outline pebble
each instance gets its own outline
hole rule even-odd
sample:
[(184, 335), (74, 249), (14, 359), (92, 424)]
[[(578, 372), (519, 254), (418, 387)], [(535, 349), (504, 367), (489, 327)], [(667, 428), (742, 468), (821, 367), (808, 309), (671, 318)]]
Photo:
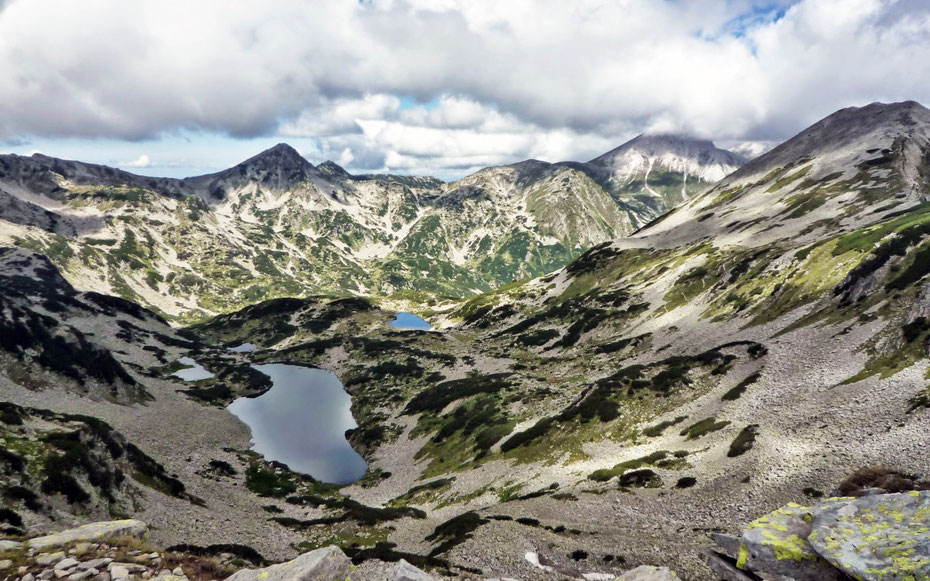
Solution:
[(128, 579), (129, 575), (129, 570), (125, 566), (121, 565), (115, 565), (115, 566), (111, 564), (109, 568), (109, 573), (112, 579)]
[(125, 569), (130, 572), (140, 572), (146, 570), (146, 567), (144, 566), (132, 563), (116, 562), (111, 562), (107, 568), (112, 572), (115, 567), (121, 567)]
[(73, 569), (57, 569), (52, 571), (55, 578), (62, 579), (70, 575), (73, 571)]
[(54, 574), (54, 570), (50, 568), (44, 570), (39, 574), (38, 578), (41, 580), (46, 581), (51, 578)]
[(35, 559), (36, 564), (45, 567), (56, 563), (64, 558), (65, 556), (63, 552), (56, 552), (54, 553), (40, 553)]
[(26, 573), (21, 579), (21, 581), (35, 581), (35, 576), (31, 573)]
[(0, 570), (4, 570), (9, 568), (13, 566), (11, 565), (13, 564), (11, 560), (0, 560)]
[(171, 573), (177, 576), (183, 576), (184, 574), (184, 570), (180, 567), (176, 567)]
[(86, 578), (92, 576), (91, 570), (86, 570), (75, 572), (68, 576), (68, 581), (81, 581)]
[(64, 559), (60, 561), (53, 567), (56, 572), (62, 570), (71, 569), (79, 565), (81, 563), (77, 560), (69, 557)]
[(113, 560), (110, 558), (100, 558), (87, 561), (82, 563), (78, 565), (78, 569), (100, 569), (110, 564)]

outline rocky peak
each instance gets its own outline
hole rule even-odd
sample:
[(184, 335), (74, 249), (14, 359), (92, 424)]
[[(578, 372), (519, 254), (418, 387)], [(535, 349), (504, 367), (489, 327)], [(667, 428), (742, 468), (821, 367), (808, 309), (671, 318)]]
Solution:
[(352, 175), (342, 167), (332, 161), (326, 161), (317, 166), (317, 170), (324, 174), (332, 176), (348, 178)]
[(284, 191), (290, 190), (303, 183), (310, 181), (319, 174), (316, 168), (289, 145), (281, 143), (248, 159), (232, 168), (219, 173), (190, 179), (190, 182), (208, 182), (207, 190), (214, 199), (223, 199), (228, 191), (243, 187), (252, 183), (269, 190)]
[[(861, 107), (852, 107), (841, 109), (819, 121), (769, 152), (751, 161), (732, 176), (736, 179), (795, 163), (806, 158), (830, 158), (853, 164), (875, 160), (892, 153), (897, 141), (898, 154), (909, 148), (921, 158), (930, 147), (930, 111), (915, 101), (906, 101), (898, 103), (874, 103)], [(927, 163), (915, 158), (914, 163)]]
[(738, 168), (746, 162), (744, 158), (732, 152), (717, 148), (712, 141), (676, 134), (663, 134), (647, 135), (643, 134), (587, 163), (605, 168), (612, 174), (618, 177), (623, 177), (645, 172), (657, 165), (669, 171), (684, 173), (706, 181), (717, 181)]
[(315, 167), (308, 161), (295, 149), (291, 146), (285, 143), (280, 143), (250, 158), (235, 167), (245, 166), (251, 169), (258, 170), (301, 170), (305, 171)]

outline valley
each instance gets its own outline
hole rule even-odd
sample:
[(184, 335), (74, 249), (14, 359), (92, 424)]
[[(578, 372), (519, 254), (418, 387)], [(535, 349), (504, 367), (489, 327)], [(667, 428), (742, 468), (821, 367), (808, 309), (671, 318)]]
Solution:
[[(9, 198), (0, 211), (0, 325), (2, 487), (20, 523), (7, 522), (10, 536), (117, 516), (143, 519), (161, 546), (238, 544), (277, 560), (334, 543), (375, 579), (378, 563), (402, 558), (443, 577), (545, 579), (601, 573), (611, 578), (639, 565), (667, 566), (689, 581), (711, 578), (703, 555), (715, 545), (709, 533), (730, 533), (790, 502), (812, 504), (832, 495), (855, 470), (880, 466), (917, 476), (930, 474), (927, 455), (930, 229), (930, 111), (913, 101), (842, 109), (747, 164), (706, 142), (641, 138), (585, 164), (534, 162), (483, 170), (454, 183), (397, 176), (350, 176), (331, 162), (314, 167), (288, 146), (278, 146), (223, 173), (182, 180), (143, 178), (96, 166), (37, 157), (0, 156), (0, 193)], [(328, 484), (251, 451), (250, 430), (225, 408), (243, 396), (257, 403), (274, 388), (264, 367), (281, 364), (334, 373), (350, 398), (355, 427), (345, 437), (368, 466), (363, 478), (348, 485)], [(422, 316), (431, 327), (401, 328), (391, 325), (400, 309)], [(212, 375), (184, 382), (176, 376), (186, 356)]]

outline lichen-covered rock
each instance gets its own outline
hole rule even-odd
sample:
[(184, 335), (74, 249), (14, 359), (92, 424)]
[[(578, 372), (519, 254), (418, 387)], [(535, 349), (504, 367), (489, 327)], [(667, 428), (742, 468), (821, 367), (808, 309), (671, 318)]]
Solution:
[(140, 539), (144, 538), (148, 531), (148, 526), (142, 521), (131, 519), (126, 520), (110, 521), (90, 523), (76, 528), (32, 539), (26, 542), (29, 547), (38, 550), (62, 545), (73, 542), (95, 542), (118, 537), (131, 537)]
[(229, 577), (227, 581), (346, 581), (351, 578), (352, 564), (346, 555), (338, 548), (333, 545), (303, 554), (291, 561), (260, 569), (247, 569), (241, 570)]
[(773, 576), (804, 581), (838, 581), (842, 578), (838, 571), (819, 555), (808, 543), (807, 538), (811, 531), (810, 516), (811, 509), (793, 503), (789, 504), (749, 524), (742, 536), (736, 563), (737, 569), (768, 573)]
[(812, 531), (809, 537), (810, 545), (830, 563), (857, 579), (872, 581), (913, 581), (930, 578), (930, 491), (913, 492), (854, 498), (830, 499), (819, 504), (812, 511)]
[(392, 577), (393, 581), (436, 581), (436, 578), (421, 570), (411, 564), (402, 558), (394, 567), (392, 573)]
[(714, 573), (723, 581), (753, 581), (758, 578), (754, 575), (751, 577), (746, 573), (736, 568), (734, 563), (721, 554), (714, 552), (708, 552), (703, 555), (705, 562)]
[(624, 573), (617, 578), (617, 581), (680, 581), (680, 578), (672, 571), (665, 567), (658, 567), (643, 565)]

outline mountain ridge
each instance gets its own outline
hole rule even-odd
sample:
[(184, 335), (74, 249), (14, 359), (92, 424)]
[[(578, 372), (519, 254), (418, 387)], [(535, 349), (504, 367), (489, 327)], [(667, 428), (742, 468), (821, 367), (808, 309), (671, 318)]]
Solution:
[[(96, 288), (100, 285), (173, 316), (197, 317), (230, 310), (264, 298), (320, 293), (388, 296), (400, 292), (424, 292), (441, 296), (462, 297), (559, 268), (591, 246), (627, 234), (653, 217), (668, 201), (654, 192), (645, 193), (646, 202), (636, 199), (639, 185), (627, 183), (623, 192), (605, 189), (602, 168), (578, 162), (549, 164), (535, 159), (481, 170), (449, 184), (426, 176), (354, 175), (330, 161), (315, 166), (283, 142), (223, 171), (180, 179), (144, 177), (106, 167), (40, 156), (0, 156), (0, 191), (12, 201), (0, 214), (11, 226), (0, 227), (0, 238), (50, 255), (75, 283)], [(665, 174), (675, 183), (688, 180), (675, 174)], [(677, 185), (675, 196), (685, 195)]]

